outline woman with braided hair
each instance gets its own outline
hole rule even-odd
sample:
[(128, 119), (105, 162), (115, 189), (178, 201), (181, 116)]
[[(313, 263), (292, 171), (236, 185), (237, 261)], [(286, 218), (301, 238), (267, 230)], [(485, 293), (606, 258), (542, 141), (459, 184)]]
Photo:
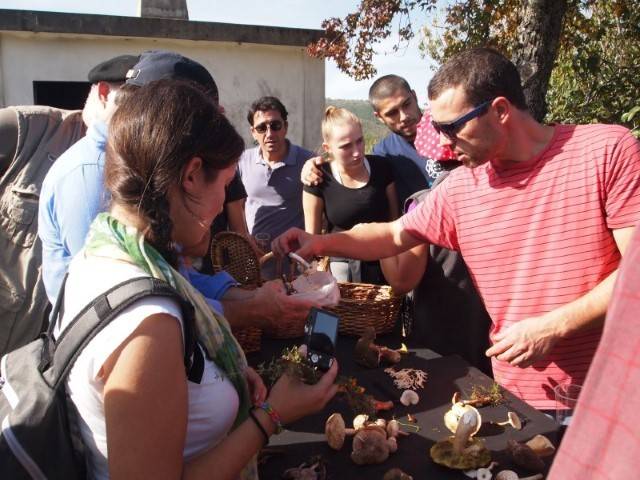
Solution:
[(169, 283), (195, 307), (196, 351), (205, 359), (201, 378), (187, 378), (183, 356), (183, 315), (178, 303), (163, 297), (146, 297), (124, 310), (91, 341), (76, 360), (66, 383), (69, 395), (78, 412), (80, 430), (87, 452), (90, 478), (257, 478), (254, 456), (280, 426), (321, 409), (335, 393), (336, 364), (313, 387), (284, 375), (269, 392), (255, 372), (250, 368), (225, 319), (214, 312), (199, 293), (176, 270), (179, 252), (205, 247), (210, 224), (223, 207), (226, 185), (232, 180), (244, 141), (208, 97), (193, 84), (165, 79), (140, 88), (139, 92), (124, 99), (111, 121), (104, 180), (112, 198), (110, 212), (100, 214), (91, 226), (85, 247), (71, 262), (64, 297), (64, 313), (59, 327), (62, 331), (90, 299), (129, 279), (142, 276), (156, 277)]

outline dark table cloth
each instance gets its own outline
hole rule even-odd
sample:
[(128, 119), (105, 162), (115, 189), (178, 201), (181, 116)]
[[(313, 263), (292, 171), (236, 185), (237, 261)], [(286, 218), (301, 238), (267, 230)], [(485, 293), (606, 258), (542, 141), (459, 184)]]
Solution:
[[(355, 376), (368, 393), (380, 400), (393, 400), (395, 405), (393, 411), (385, 412), (380, 416), (389, 419), (394, 417), (406, 424), (408, 412), (416, 418), (421, 431), (398, 439), (398, 449), (383, 464), (360, 466), (351, 461), (352, 437), (348, 437), (340, 452), (328, 448), (324, 434), (324, 423), (332, 412), (340, 412), (349, 428), (355, 416), (345, 401), (338, 395), (320, 413), (303, 419), (291, 425), (281, 434), (272, 437), (268, 449), (269, 453), (260, 467), (261, 479), (278, 479), (287, 468), (295, 467), (315, 455), (321, 455), (327, 463), (328, 479), (381, 479), (386, 471), (393, 467), (400, 468), (417, 479), (467, 479), (463, 473), (439, 466), (430, 459), (429, 450), (435, 442), (452, 434), (444, 426), (443, 415), (451, 406), (452, 393), (459, 390), (464, 398), (468, 398), (474, 385), (491, 386), (492, 380), (458, 356), (441, 357), (431, 350), (411, 350), (395, 368), (418, 368), (427, 372), (428, 378), (423, 389), (416, 390), (421, 398), (417, 405), (405, 407), (399, 401), (402, 391), (395, 387), (391, 378), (384, 370), (388, 365), (375, 369), (368, 369), (356, 364), (353, 359), (354, 338), (339, 336), (336, 356), (339, 363), (341, 375)], [(500, 464), (493, 472), (505, 469), (513, 469), (522, 476), (531, 473), (512, 465), (505, 450), (508, 439), (525, 442), (537, 434), (544, 434), (557, 446), (558, 423), (505, 391), (505, 402), (496, 406), (479, 408), (484, 424), (477, 436), (483, 439), (491, 452), (493, 460)], [(254, 366), (279, 354), (284, 347), (299, 344), (302, 340), (278, 340), (263, 338), (261, 351), (248, 356), (249, 363)], [(517, 412), (524, 424), (522, 430), (517, 431), (510, 427), (502, 427), (489, 423), (507, 420), (507, 411)], [(376, 338), (376, 344), (398, 347), (400, 338), (397, 334)], [(547, 469), (551, 460), (547, 459)]]

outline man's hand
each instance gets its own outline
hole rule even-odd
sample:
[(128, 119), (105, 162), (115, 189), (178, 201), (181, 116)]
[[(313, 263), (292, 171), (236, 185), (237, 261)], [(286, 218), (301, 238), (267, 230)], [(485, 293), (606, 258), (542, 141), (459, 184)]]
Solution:
[(530, 366), (534, 363), (545, 358), (560, 338), (558, 326), (562, 319), (556, 312), (552, 311), (544, 315), (523, 320), (509, 326), (494, 336), (494, 344), (485, 352), (488, 357), (495, 356), (498, 360), (507, 362), (514, 366), (525, 368)]
[(263, 314), (265, 322), (265, 328), (268, 330), (282, 324), (303, 324), (312, 306), (318, 306), (317, 303), (307, 300), (301, 300), (286, 294), (286, 289), (281, 279), (264, 282), (263, 286), (256, 290), (256, 300), (260, 301), (264, 306)]
[(323, 175), (322, 171), (318, 167), (322, 164), (328, 162), (328, 157), (318, 156), (317, 157), (313, 157), (307, 160), (303, 166), (300, 179), (303, 184), (309, 186), (315, 186), (323, 182)]
[(286, 256), (288, 253), (293, 251), (302, 257), (308, 260), (315, 256), (319, 252), (315, 252), (316, 242), (320, 235), (311, 235), (300, 229), (295, 227), (288, 230), (276, 238), (272, 243), (272, 250), (275, 255), (280, 258)]

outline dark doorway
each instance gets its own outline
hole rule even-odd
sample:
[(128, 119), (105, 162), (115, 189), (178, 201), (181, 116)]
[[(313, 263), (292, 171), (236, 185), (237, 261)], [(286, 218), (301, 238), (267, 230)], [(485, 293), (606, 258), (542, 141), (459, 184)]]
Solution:
[(75, 81), (33, 81), (34, 99), (34, 104), (39, 105), (43, 105), (72, 110), (77, 110), (83, 108), (91, 86), (91, 82)]

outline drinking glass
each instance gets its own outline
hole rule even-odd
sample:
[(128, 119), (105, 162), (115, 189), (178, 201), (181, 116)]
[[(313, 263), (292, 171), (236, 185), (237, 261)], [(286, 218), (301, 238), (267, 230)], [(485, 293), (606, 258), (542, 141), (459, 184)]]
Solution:
[(554, 387), (556, 410), (556, 421), (560, 424), (565, 426), (569, 425), (575, 409), (581, 389), (581, 385), (570, 383), (566, 383), (562, 384), (559, 384)]

